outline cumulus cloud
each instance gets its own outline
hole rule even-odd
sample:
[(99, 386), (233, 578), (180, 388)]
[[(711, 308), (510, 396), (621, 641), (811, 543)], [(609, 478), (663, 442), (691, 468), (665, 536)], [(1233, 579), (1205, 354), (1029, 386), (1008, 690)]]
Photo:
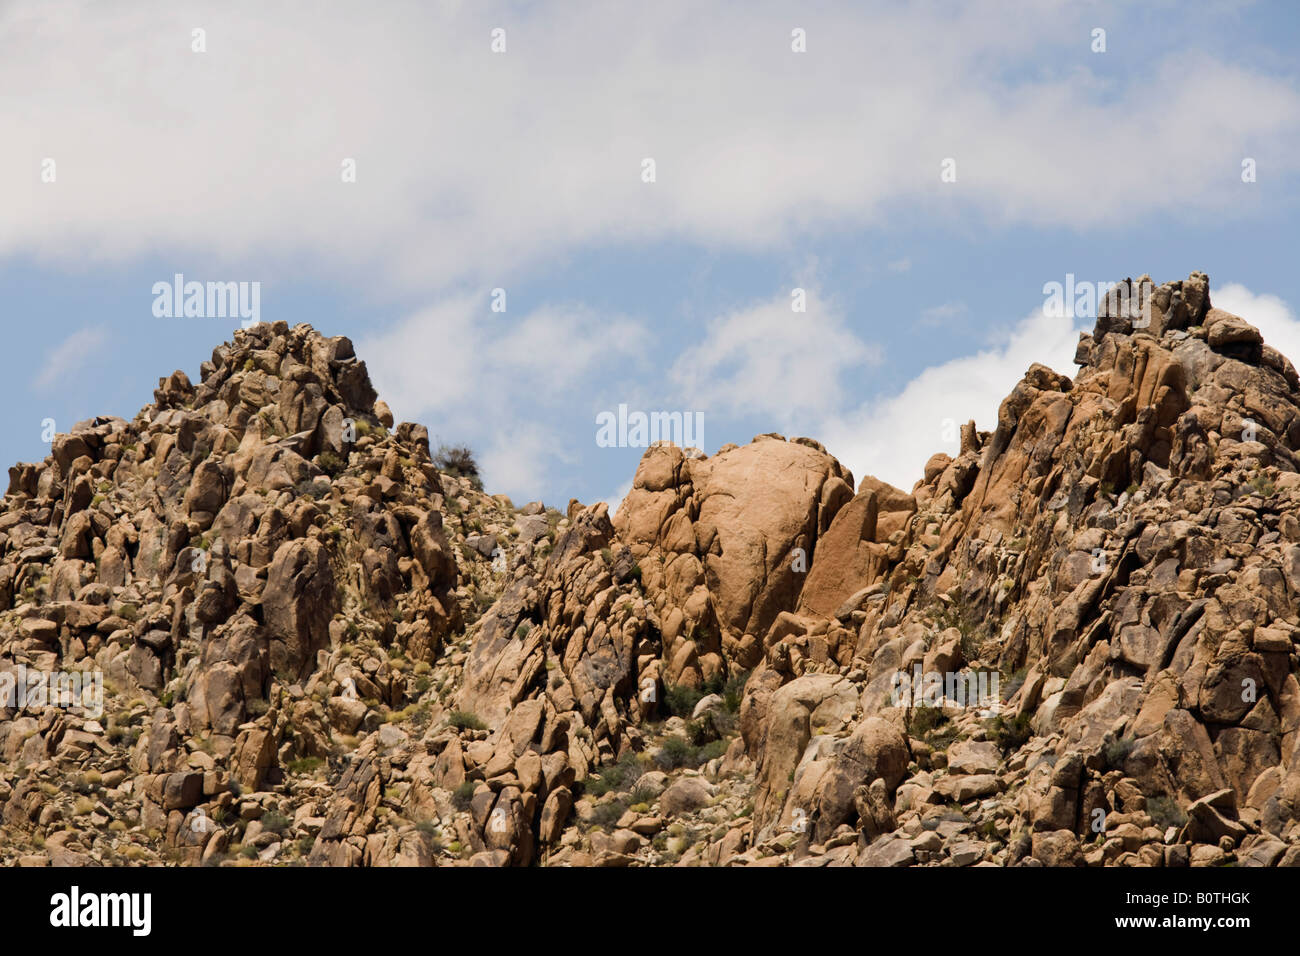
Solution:
[[(1072, 4), (840, 5), (797, 12), (808, 52), (791, 53), (792, 8), (784, 3), (708, 4), (663, 0), (649, 16), (636, 7), (585, 0), (541, 6), (393, 0), (381, 18), (362, 4), (231, 2), (220, 7), (159, 0), (120, 5), (17, 0), (0, 6), (0, 89), (24, 91), (5, 105), (5, 149), (0, 155), (0, 255), (22, 252), (65, 261), (165, 253), (196, 268), (241, 259), (269, 269), (278, 256), (427, 288), (462, 288), (597, 244), (670, 238), (734, 248), (787, 247), (793, 235), (887, 223), (893, 213), (973, 211), (1000, 222), (1087, 227), (1164, 212), (1179, 215), (1243, 208), (1238, 166), (1244, 155), (1266, 157), (1273, 182), (1295, 172), (1300, 161), (1300, 94), (1290, 80), (1202, 50), (1190, 60), (1176, 29), (1146, 44), (1144, 60), (1132, 74), (1109, 74), (1110, 59), (1085, 54), (1092, 15)], [(490, 30), (506, 30), (506, 53), (490, 52)], [(956, 160), (957, 182), (940, 183), (940, 163)], [(640, 179), (645, 157), (656, 160), (656, 182)], [(205, 29), (206, 52), (192, 52), (193, 29)], [(356, 160), (356, 183), (342, 182), (343, 161)], [(43, 161), (55, 162), (56, 181), (42, 182)], [(1126, 135), (1134, 149), (1113, 148)]]
[(1211, 289), (1211, 305), (1239, 316), (1259, 329), (1266, 343), (1279, 351), (1294, 363), (1300, 362), (1300, 322), (1286, 302), (1273, 294), (1255, 294), (1239, 283), (1228, 283), (1221, 287)]
[(503, 492), (519, 499), (530, 499), (541, 497), (541, 489), (557, 465), (573, 460), (559, 434), (542, 421), (529, 420), (509, 424), (490, 433), (487, 437), (488, 443), (477, 458), (487, 486), (494, 492)]
[(99, 326), (88, 326), (78, 330), (50, 351), (32, 383), (38, 389), (45, 390), (57, 385), (66, 384), (66, 379), (83, 369), (108, 342), (107, 330)]
[(708, 414), (764, 416), (784, 427), (828, 412), (843, 403), (843, 374), (881, 360), (880, 348), (860, 340), (848, 327), (841, 309), (811, 288), (804, 290), (806, 312), (793, 312), (791, 292), (723, 315), (709, 324), (704, 339), (679, 356), (668, 373), (692, 407)]
[[(1038, 362), (1070, 376), (1077, 372), (1073, 359), (1079, 333), (1090, 330), (1092, 320), (1082, 323), (1069, 317), (1052, 317), (1040, 308), (1022, 320), (998, 346), (928, 368), (913, 379), (897, 394), (863, 404), (852, 413), (830, 418), (821, 433), (825, 444), (859, 478), (869, 473), (908, 491), (921, 476), (924, 463), (936, 452), (956, 453), (960, 447), (959, 426), (972, 417), (982, 431), (994, 428), (999, 405), (1032, 363)], [(1300, 322), (1288, 304), (1273, 294), (1256, 294), (1238, 282), (1211, 289), (1212, 303), (1257, 325), (1267, 342), (1289, 357), (1300, 356)]]
[(546, 305), (517, 318), (514, 312), (492, 313), (488, 296), (455, 296), (417, 313), (356, 344), (365, 359), (377, 389), (399, 417), (428, 423), (432, 435), (448, 442), (474, 441), (483, 444), (478, 456), (485, 483), (510, 495), (536, 495), (556, 465), (571, 460), (556, 422), (592, 421), (585, 397), (596, 381), (614, 369), (631, 368), (645, 351), (646, 332), (642, 325), (628, 317), (599, 315), (583, 306)]
[(960, 425), (973, 418), (981, 430), (994, 428), (1000, 403), (1035, 361), (1069, 376), (1077, 372), (1073, 359), (1081, 327), (1071, 318), (1053, 317), (1039, 309), (1019, 322), (1002, 345), (927, 368), (895, 395), (864, 403), (850, 413), (830, 418), (819, 433), (828, 450), (850, 469), (858, 481), (868, 473), (908, 491), (921, 478), (925, 462), (937, 451), (955, 455), (960, 449)]

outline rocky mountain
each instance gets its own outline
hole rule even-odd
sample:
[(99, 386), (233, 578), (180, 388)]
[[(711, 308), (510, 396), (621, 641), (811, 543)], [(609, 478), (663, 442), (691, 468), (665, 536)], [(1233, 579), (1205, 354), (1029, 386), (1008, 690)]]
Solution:
[(849, 473), (814, 440), (769, 434), (703, 457), (666, 444), (648, 449), (618, 513), (570, 501), (564, 511), (484, 493), (470, 465), (431, 449), (426, 428), (394, 422), (347, 339), (280, 323), (243, 330), (204, 361), (199, 385), (174, 372), (135, 419), (94, 418), (55, 438), (46, 461), (12, 467), (0, 524), (0, 674), (102, 677), (102, 701), (0, 698), (0, 851), (6, 864), (999, 866), (1003, 865), (1300, 866), (1300, 473), (1300, 384), (1295, 369), (1244, 320), (1212, 307), (1206, 275), (1155, 286), (1145, 277), (1112, 292), (1078, 349), (1074, 379), (1035, 364), (1002, 404), (993, 433), (965, 426), (958, 456), (934, 455), (910, 492)]

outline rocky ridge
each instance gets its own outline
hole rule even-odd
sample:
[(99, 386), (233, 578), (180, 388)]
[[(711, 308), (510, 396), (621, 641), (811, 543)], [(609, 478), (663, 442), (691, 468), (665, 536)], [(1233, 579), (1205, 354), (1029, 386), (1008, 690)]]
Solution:
[[(965, 426), (958, 456), (935, 455), (911, 492), (852, 476), (814, 440), (766, 435), (695, 458), (668, 444), (648, 449), (617, 515), (573, 501), (561, 511), (485, 494), (472, 476), (437, 467), (424, 427), (394, 423), (347, 340), (280, 323), (244, 331), (214, 352), (197, 385), (175, 372), (134, 420), (94, 419), (56, 437), (45, 463), (14, 466), (0, 519), (0, 669), (101, 671), (106, 682), (102, 717), (50, 706), (0, 710), (2, 852), (7, 863), (281, 865), (1300, 865), (1300, 683), (1299, 383), (1294, 368), (1244, 320), (1210, 306), (1208, 277), (1196, 274), (1156, 287), (1145, 277), (1110, 295), (1079, 345), (1074, 379), (1035, 364), (1002, 404), (993, 433)], [(899, 696), (899, 674), (993, 677), (995, 694), (981, 701)]]

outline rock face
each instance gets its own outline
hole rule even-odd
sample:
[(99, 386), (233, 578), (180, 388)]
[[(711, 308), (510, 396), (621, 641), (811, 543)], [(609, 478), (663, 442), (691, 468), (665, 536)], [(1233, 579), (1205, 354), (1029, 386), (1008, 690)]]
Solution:
[[(789, 719), (782, 692), (829, 666), (860, 674), (862, 721), (889, 720), (908, 735), (913, 770), (894, 795), (899, 828), (922, 826), (936, 804), (952, 800), (963, 806), (944, 840), (922, 851), (913, 838), (913, 860), (939, 862), (976, 833), (999, 833), (980, 859), (1062, 865), (1197, 860), (1196, 845), (1229, 838), (1229, 853), (1251, 835), (1292, 844), (1300, 835), (1295, 818), (1298, 599), (1293, 563), (1300, 527), (1291, 515), (1300, 487), (1295, 456), (1300, 410), (1295, 370), (1243, 320), (1210, 307), (1207, 277), (1153, 287), (1145, 277), (1131, 287), (1149, 322), (1119, 314), (1114, 296), (1103, 308), (1095, 331), (1080, 340), (1076, 380), (1035, 365), (1002, 405), (994, 433), (965, 429), (960, 457), (935, 456), (910, 496), (866, 484), (824, 535), (797, 610), (748, 683), (745, 703), (756, 715), (745, 738), (761, 767), (793, 761), (774, 749)], [(826, 805), (824, 784), (804, 781), (834, 765), (836, 747), (809, 735), (788, 789), (776, 773), (758, 776), (755, 823), (771, 827), (802, 813), (820, 835), (843, 820), (842, 800)], [(915, 669), (940, 675), (984, 670), (1001, 678), (995, 708), (959, 698), (926, 708), (910, 693), (897, 700), (895, 676)], [(824, 647), (844, 647), (846, 623), (856, 635), (851, 659), (825, 655)], [(860, 786), (879, 776), (891, 794), (895, 783), (871, 768), (852, 771)], [(864, 839), (875, 828), (858, 815)], [(898, 520), (880, 529), (884, 512)]]
[(615, 523), (620, 539), (627, 543), (640, 567), (643, 587), (662, 623), (667, 679), (694, 687), (726, 674), (732, 668), (751, 669), (762, 655), (762, 640), (777, 615), (795, 607), (818, 542), (842, 507), (852, 498), (852, 476), (816, 443), (804, 438), (790, 443), (779, 436), (763, 435), (746, 447), (725, 447), (710, 459), (691, 459), (674, 446), (658, 446), (645, 455)]
[[(30, 705), (0, 710), (0, 735), (9, 758), (0, 791), (7, 826), (45, 828), (65, 819), (103, 830), (103, 839), (72, 833), (96, 862), (144, 861), (164, 852), (198, 863), (219, 816), (255, 820), (291, 802), (271, 799), (296, 761), (336, 757), (326, 704), (346, 682), (356, 703), (373, 723), (377, 708), (403, 708), (414, 696), (414, 680), (398, 668), (435, 660), (443, 640), (462, 626), (457, 567), (442, 529), (444, 490), (422, 427), (406, 425), (389, 435), (367, 373), (348, 341), (280, 323), (243, 331), (204, 362), (197, 386), (181, 371), (160, 381), (153, 403), (131, 421), (100, 417), (55, 438), (45, 463), (14, 466), (0, 521), (0, 668), (102, 674), (103, 713)], [(30, 799), (52, 783), (74, 800), (67, 808)], [(376, 656), (360, 655), (347, 641), (372, 644)], [(189, 827), (200, 810), (210, 827)], [(141, 774), (168, 780), (152, 789)], [(248, 848), (265, 852), (267, 839)]]
[[(912, 496), (872, 477), (863, 480), (857, 495), (838, 512), (819, 543), (817, 560), (808, 574), (807, 581), (800, 596), (799, 609), (824, 618), (838, 618), (842, 609), (851, 611), (857, 604), (846, 607), (845, 603), (881, 578), (891, 559), (891, 549), (902, 540), (908, 521), (918, 508)], [(897, 561), (900, 557), (895, 551), (892, 560)]]
[(1158, 286), (1143, 277), (1108, 298), (1077, 351), (1074, 379), (1034, 364), (1002, 404), (992, 433), (965, 426), (958, 456), (934, 455), (910, 492), (849, 475), (816, 441), (769, 435), (695, 459), (668, 445), (650, 448), (617, 515), (572, 501), (565, 511), (485, 495), (471, 474), (436, 466), (423, 427), (393, 422), (347, 340), (279, 324), (247, 330), (214, 352), (197, 386), (177, 371), (133, 421), (97, 418), (56, 437), (46, 462), (14, 466), (0, 519), (0, 668), (104, 674), (103, 714), (45, 700), (0, 709), (0, 804), (5, 862), (375, 865), (1300, 866), (1300, 378), (1247, 321), (1212, 307), (1204, 274)]

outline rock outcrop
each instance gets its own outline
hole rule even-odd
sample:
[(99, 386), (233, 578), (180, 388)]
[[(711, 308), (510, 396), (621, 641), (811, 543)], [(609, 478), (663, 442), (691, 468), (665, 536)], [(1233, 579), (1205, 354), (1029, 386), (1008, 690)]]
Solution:
[(826, 532), (839, 510), (852, 498), (852, 476), (817, 443), (804, 438), (791, 443), (776, 435), (761, 435), (746, 447), (726, 446), (711, 458), (689, 459), (676, 446), (662, 445), (645, 454), (615, 525), (640, 566), (643, 586), (662, 623), (667, 678), (694, 687), (726, 674), (730, 666), (751, 669), (762, 655), (762, 640), (777, 615), (795, 606), (820, 536)]
[(0, 713), (0, 801), (5, 862), (374, 865), (1126, 865), (1300, 866), (1300, 379), (1247, 321), (1211, 306), (1206, 275), (1156, 286), (1144, 277), (1112, 293), (1078, 347), (1074, 378), (1034, 364), (1002, 404), (992, 433), (965, 426), (958, 456), (934, 455), (910, 492), (849, 474), (816, 441), (769, 435), (698, 458), (666, 444), (648, 449), (617, 515), (573, 501), (561, 511), (489, 495), (458, 466), (437, 467), (422, 426), (394, 423), (347, 340), (278, 324), (241, 332), (203, 364), (199, 385), (174, 372), (135, 420), (92, 419), (55, 438), (46, 462), (14, 466), (0, 517), (0, 671), (103, 675), (102, 713), (62, 698), (13, 700)]

